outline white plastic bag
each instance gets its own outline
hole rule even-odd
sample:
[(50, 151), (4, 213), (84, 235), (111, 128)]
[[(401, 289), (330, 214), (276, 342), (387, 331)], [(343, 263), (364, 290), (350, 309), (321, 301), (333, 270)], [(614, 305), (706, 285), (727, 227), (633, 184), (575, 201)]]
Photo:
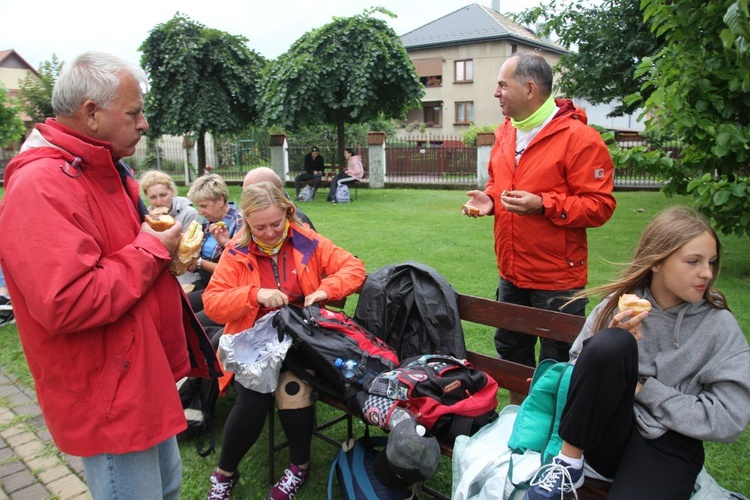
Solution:
[(273, 318), (279, 311), (274, 311), (259, 319), (253, 327), (234, 335), (221, 335), (219, 346), (219, 359), (226, 370), (233, 372), (236, 379), (242, 386), (263, 393), (271, 393), (276, 389), (282, 363), (292, 342), (291, 337), (284, 335), (283, 339), (279, 342), (277, 329), (272, 325)]

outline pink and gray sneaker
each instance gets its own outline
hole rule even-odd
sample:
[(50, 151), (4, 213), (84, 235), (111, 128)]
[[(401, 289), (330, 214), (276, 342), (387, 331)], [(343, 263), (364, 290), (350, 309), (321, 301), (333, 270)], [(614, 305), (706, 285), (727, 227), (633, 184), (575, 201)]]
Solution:
[(308, 475), (308, 469), (302, 469), (296, 465), (292, 464), (284, 471), (283, 476), (274, 486), (269, 492), (266, 498), (268, 500), (292, 500), (296, 494), (304, 483)]
[(233, 475), (229, 477), (214, 471), (211, 476), (210, 480), (211, 484), (211, 489), (208, 496), (208, 500), (224, 500), (229, 499), (231, 490), (236, 486), (239, 481), (239, 471), (235, 471)]

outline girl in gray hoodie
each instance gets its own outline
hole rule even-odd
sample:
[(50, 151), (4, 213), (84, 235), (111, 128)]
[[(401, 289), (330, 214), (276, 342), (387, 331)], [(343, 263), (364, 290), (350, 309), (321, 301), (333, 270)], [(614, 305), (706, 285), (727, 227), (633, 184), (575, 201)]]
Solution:
[[(591, 313), (570, 354), (576, 364), (559, 430), (564, 446), (554, 461), (537, 472), (524, 499), (558, 498), (583, 484), (583, 461), (601, 475), (613, 480), (609, 499), (688, 499), (704, 461), (703, 441), (735, 442), (750, 422), (750, 346), (720, 292), (713, 287), (719, 273), (721, 248), (717, 235), (704, 218), (688, 207), (674, 206), (660, 213), (645, 229), (632, 260), (620, 278), (610, 284), (591, 289), (587, 294), (605, 296)], [(653, 304), (651, 312), (618, 311), (618, 297), (633, 292)]]

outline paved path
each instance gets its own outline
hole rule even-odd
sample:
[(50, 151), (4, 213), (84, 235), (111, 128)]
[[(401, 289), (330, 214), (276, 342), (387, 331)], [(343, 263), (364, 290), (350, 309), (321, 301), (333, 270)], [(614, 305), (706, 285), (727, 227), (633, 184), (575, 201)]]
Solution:
[(83, 479), (83, 466), (80, 458), (62, 454), (53, 443), (44, 423), (34, 391), (13, 383), (0, 366), (0, 500), (41, 500), (45, 499), (62, 500), (88, 500), (92, 498)]

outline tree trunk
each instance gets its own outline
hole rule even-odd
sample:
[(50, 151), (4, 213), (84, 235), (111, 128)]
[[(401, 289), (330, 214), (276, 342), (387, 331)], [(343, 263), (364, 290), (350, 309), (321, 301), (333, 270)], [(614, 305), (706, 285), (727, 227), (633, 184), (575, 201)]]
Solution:
[(205, 174), (206, 158), (205, 136), (205, 132), (198, 132), (197, 135), (197, 151), (198, 171), (201, 176)]
[(345, 168), (346, 166), (344, 159), (345, 139), (345, 119), (343, 111), (339, 111), (337, 114), (337, 124), (336, 122), (337, 130), (337, 153), (336, 164), (341, 168)]

